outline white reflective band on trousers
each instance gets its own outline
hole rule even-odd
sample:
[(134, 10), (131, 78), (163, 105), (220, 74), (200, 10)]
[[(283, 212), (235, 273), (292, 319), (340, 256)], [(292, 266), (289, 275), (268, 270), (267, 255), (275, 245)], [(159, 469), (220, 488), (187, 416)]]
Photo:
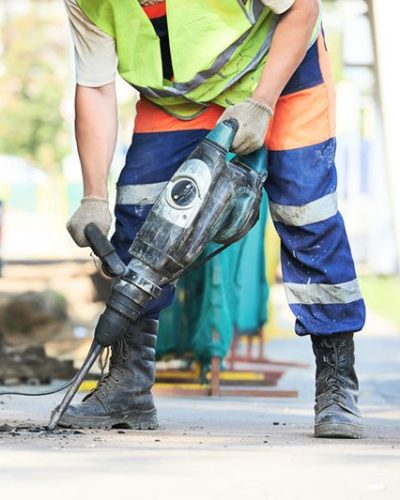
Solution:
[(120, 205), (151, 205), (155, 203), (164, 188), (167, 184), (167, 182), (161, 182), (157, 183), (136, 185), (131, 185), (117, 186), (117, 192), (116, 203)]
[(299, 206), (277, 204), (270, 201), (269, 204), (272, 220), (275, 222), (279, 222), (291, 226), (303, 226), (325, 220), (337, 214), (338, 207), (337, 198), (337, 193), (333, 192), (315, 201)]
[(316, 304), (347, 304), (361, 299), (362, 298), (357, 279), (351, 281), (335, 284), (311, 284), (285, 283), (284, 285), (287, 298), (289, 304), (301, 304), (305, 305)]

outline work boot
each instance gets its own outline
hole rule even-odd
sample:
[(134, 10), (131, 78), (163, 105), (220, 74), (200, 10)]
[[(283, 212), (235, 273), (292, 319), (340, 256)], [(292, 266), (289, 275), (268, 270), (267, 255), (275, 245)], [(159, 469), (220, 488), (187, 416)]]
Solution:
[(311, 336), (316, 362), (315, 424), (314, 431), (316, 437), (331, 438), (361, 438), (363, 428), (360, 411), (357, 406), (358, 396), (358, 381), (354, 366), (354, 342), (352, 333), (345, 333), (326, 336)]
[(151, 390), (155, 380), (155, 349), (158, 326), (158, 321), (143, 318), (132, 324), (127, 334), (112, 346), (112, 355), (110, 360), (109, 373), (99, 381), (96, 388), (83, 399), (82, 403), (69, 407), (60, 420), (58, 425), (62, 427), (87, 427), (92, 428), (116, 427), (145, 430), (158, 428), (157, 414)]

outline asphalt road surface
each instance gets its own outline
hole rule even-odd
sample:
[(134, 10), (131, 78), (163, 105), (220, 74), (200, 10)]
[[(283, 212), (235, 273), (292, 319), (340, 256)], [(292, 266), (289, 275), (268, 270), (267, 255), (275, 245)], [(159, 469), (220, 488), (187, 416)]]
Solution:
[(45, 433), (17, 427), (46, 425), (52, 407), (60, 400), (60, 396), (41, 398), (0, 397), (0, 426), (6, 423), (16, 431), (0, 432), (0, 499), (75, 499), (88, 498), (113, 500), (139, 498), (155, 500), (162, 499), (248, 499), (255, 500), (332, 499), (339, 500), (400, 499), (400, 335), (363, 335), (357, 336), (357, 362), (361, 388), (361, 404), (366, 426), (365, 437), (356, 441), (315, 439), (312, 435), (313, 405), (313, 360), (308, 339), (276, 340), (267, 346), (269, 357), (308, 362), (310, 369), (289, 369), (278, 386), (283, 389), (296, 389), (301, 392), (298, 399), (215, 398), (157, 398), (161, 427), (156, 431), (130, 431), (122, 430)]

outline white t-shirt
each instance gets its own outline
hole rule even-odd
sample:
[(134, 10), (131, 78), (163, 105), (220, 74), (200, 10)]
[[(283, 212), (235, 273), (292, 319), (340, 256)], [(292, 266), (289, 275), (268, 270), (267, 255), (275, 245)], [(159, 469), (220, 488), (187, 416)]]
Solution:
[[(71, 28), (75, 52), (76, 81), (79, 85), (91, 87), (99, 87), (115, 81), (118, 61), (114, 38), (105, 33), (93, 24), (84, 13), (77, 4), (75, 0), (64, 0), (68, 15)], [(295, 0), (263, 0), (261, 1), (277, 14), (281, 14), (287, 11), (293, 4)], [(139, 0), (140, 5), (153, 5), (162, 2), (159, 0)]]

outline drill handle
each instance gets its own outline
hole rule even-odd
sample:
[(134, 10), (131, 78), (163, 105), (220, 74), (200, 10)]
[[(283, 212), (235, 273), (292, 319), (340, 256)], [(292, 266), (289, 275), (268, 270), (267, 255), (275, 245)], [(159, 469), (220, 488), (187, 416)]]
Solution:
[(267, 149), (263, 146), (249, 155), (236, 156), (233, 161), (235, 163), (243, 164), (250, 168), (262, 176), (264, 181), (265, 181), (268, 175), (267, 167), (268, 155)]
[(89, 223), (85, 228), (84, 233), (90, 244), (90, 246), (94, 253), (101, 261), (103, 266), (103, 271), (111, 278), (120, 277), (125, 273), (126, 269), (125, 265), (117, 254), (111, 243), (107, 238), (94, 223)]

